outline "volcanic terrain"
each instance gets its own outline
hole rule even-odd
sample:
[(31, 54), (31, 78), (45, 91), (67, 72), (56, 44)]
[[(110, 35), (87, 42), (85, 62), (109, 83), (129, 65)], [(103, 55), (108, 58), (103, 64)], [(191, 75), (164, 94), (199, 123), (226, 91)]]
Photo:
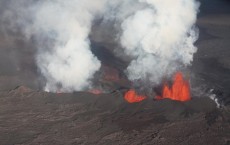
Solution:
[[(44, 84), (44, 78), (40, 75), (34, 59), (36, 51), (32, 42), (25, 42), (21, 37), (20, 32), (6, 36), (0, 31), (0, 145), (154, 145), (196, 145), (200, 144), (205, 145), (230, 145), (230, 31), (230, 2), (227, 0), (200, 0), (201, 6), (197, 22), (197, 26), (199, 27), (200, 35), (196, 45), (199, 51), (195, 54), (193, 65), (187, 69), (190, 82), (191, 90), (191, 100), (189, 99), (184, 102), (172, 100), (166, 98), (156, 99), (156, 94), (150, 95), (146, 93), (149, 97), (135, 103), (129, 103), (124, 97), (125, 93), (130, 89), (132, 84), (127, 78), (123, 71), (127, 66), (127, 62), (119, 59), (112, 53), (118, 46), (113, 42), (110, 34), (101, 32), (97, 26), (99, 20), (92, 29), (92, 34), (90, 35), (92, 51), (102, 63), (101, 71), (96, 74), (95, 89), (87, 91), (68, 93), (57, 92), (53, 93), (42, 91)], [(113, 31), (108, 25), (108, 30)]]

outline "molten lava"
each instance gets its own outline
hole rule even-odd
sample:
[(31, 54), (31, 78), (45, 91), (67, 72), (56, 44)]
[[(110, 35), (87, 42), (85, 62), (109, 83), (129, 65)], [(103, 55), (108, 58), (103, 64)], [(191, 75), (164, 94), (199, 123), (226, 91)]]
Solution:
[(131, 90), (133, 89), (129, 90), (129, 91), (125, 93), (124, 97), (127, 102), (131, 103), (135, 103), (143, 101), (143, 100), (147, 98), (144, 96), (138, 95), (135, 90)]
[(162, 93), (162, 96), (157, 96), (156, 99), (164, 99), (166, 98), (179, 101), (187, 101), (191, 99), (190, 92), (190, 86), (188, 81), (186, 80), (184, 80), (183, 75), (181, 72), (177, 72), (174, 77), (174, 79), (173, 84), (171, 88), (166, 84), (164, 85)]

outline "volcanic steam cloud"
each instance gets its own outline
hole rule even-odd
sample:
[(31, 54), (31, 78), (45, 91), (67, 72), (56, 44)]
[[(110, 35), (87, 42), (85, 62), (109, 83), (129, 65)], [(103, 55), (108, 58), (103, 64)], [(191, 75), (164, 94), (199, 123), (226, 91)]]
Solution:
[[(131, 60), (125, 71), (129, 80), (135, 84), (137, 81), (146, 84), (151, 84), (152, 87), (161, 83), (162, 79), (170, 76), (182, 67), (185, 67), (191, 63), (193, 59), (193, 55), (197, 49), (193, 44), (198, 39), (198, 31), (194, 25), (196, 20), (196, 16), (198, 11), (199, 3), (194, 0), (100, 0), (54, 0), (50, 1), (40, 0), (21, 0), (19, 1), (11, 0), (0, 2), (5, 3), (6, 9), (2, 11), (3, 21), (9, 22), (2, 28), (19, 31), (24, 34), (26, 40), (33, 40), (37, 48), (37, 56), (36, 61), (41, 73), (46, 78), (46, 84), (44, 88), (47, 91), (55, 92), (59, 91), (64, 92), (68, 92), (91, 89), (93, 76), (101, 68), (101, 63), (91, 51), (89, 35), (96, 19), (103, 19), (103, 24), (113, 20), (117, 27), (117, 41), (125, 53)], [(145, 99), (141, 97), (138, 99)]]

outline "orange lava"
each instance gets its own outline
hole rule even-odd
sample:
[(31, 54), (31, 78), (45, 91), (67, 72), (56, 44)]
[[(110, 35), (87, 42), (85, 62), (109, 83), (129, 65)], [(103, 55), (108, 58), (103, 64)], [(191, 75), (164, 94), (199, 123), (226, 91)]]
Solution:
[(132, 89), (130, 90), (129, 91), (125, 93), (124, 97), (127, 102), (131, 103), (135, 103), (143, 101), (143, 100), (147, 98), (144, 96), (138, 95), (135, 90)]
[(177, 72), (174, 77), (174, 79), (173, 84), (171, 89), (167, 84), (164, 85), (162, 93), (162, 96), (156, 96), (155, 100), (156, 99), (158, 99), (158, 100), (167, 98), (173, 100), (182, 101), (186, 101), (191, 100), (190, 91), (190, 86), (188, 81), (186, 80), (184, 80), (183, 75), (181, 72)]

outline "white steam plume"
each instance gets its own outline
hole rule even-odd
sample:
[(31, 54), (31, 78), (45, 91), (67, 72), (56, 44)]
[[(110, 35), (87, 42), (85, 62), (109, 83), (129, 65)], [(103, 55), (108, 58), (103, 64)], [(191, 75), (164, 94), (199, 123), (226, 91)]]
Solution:
[(46, 36), (50, 37), (53, 41), (52, 48), (48, 51), (44, 51), (44, 48), (40, 49), (38, 57), (37, 56), (38, 65), (42, 73), (47, 79), (47, 83), (45, 89), (47, 91), (57, 91), (58, 89), (61, 91), (75, 91), (82, 90), (91, 85), (90, 78), (91, 80), (95, 72), (99, 70), (100, 66), (100, 62), (92, 53), (90, 49), (90, 42), (88, 36), (90, 32), (93, 19), (98, 14), (103, 10), (104, 2), (103, 0), (96, 0), (92, 1), (86, 0), (69, 0), (65, 1), (61, 0), (56, 0), (54, 1), (45, 1), (37, 7), (36, 11), (34, 26), (37, 32), (42, 33)]
[(101, 63), (92, 53), (90, 49), (90, 41), (88, 37), (91, 30), (91, 26), (94, 19), (104, 11), (105, 0), (52, 0), (49, 1), (43, 0), (38, 1), (34, 0), (22, 0), (18, 1), (11, 0), (7, 1), (3, 1), (2, 4), (5, 4), (7, 8), (3, 11), (2, 18), (9, 23), (5, 25), (9, 30), (20, 29), (27, 39), (32, 40), (36, 43), (37, 51), (38, 51), (36, 60), (39, 69), (46, 80), (45, 90), (53, 92), (59, 91), (64, 92), (78, 91), (90, 88), (92, 79), (95, 72), (99, 70)]
[(36, 45), (37, 49), (36, 61), (40, 71), (46, 80), (46, 84), (44, 88), (47, 91), (55, 92), (59, 91), (64, 92), (70, 92), (88, 89), (92, 86), (92, 81), (95, 72), (99, 70), (101, 63), (92, 53), (90, 49), (90, 41), (88, 37), (91, 30), (91, 26), (95, 18), (102, 15), (106, 1), (107, 0), (52, 0), (48, 1), (44, 0), (22, 0), (18, 1), (12, 0), (2, 0), (0, 3), (1, 10), (0, 17), (1, 17), (0, 21), (4, 26), (0, 27), (1, 31), (6, 29), (18, 33), (22, 33), (28, 39), (25, 41), (31, 41)]
[[(153, 85), (159, 83), (163, 77), (170, 75), (181, 65), (186, 66), (190, 64), (193, 59), (193, 55), (197, 49), (193, 44), (198, 38), (198, 33), (194, 25), (199, 5), (195, 0), (139, 0), (134, 3), (139, 3), (139, 7), (134, 7), (137, 8), (134, 12), (127, 7), (119, 12), (125, 11), (129, 14), (125, 18), (121, 17), (121, 23), (122, 33), (120, 39), (121, 44), (125, 49), (127, 55), (133, 56), (133, 59), (129, 65), (127, 71), (129, 79), (133, 81), (138, 80), (150, 81)], [(130, 15), (127, 11), (131, 12)]]
[(131, 56), (132, 60), (127, 69), (128, 78), (132, 81), (141, 80), (144, 82), (149, 82), (153, 85), (159, 83), (164, 76), (171, 75), (181, 65), (186, 66), (190, 64), (197, 49), (193, 44), (197, 40), (198, 34), (194, 26), (199, 5), (195, 0), (118, 0), (114, 1), (110, 0), (53, 0), (48, 1), (44, 0), (22, 0), (18, 1), (10, 0), (3, 0), (0, 4), (8, 4), (12, 9), (6, 8), (3, 15), (4, 20), (15, 21), (10, 23), (9, 27), (15, 28), (19, 27), (28, 38), (35, 40), (38, 48), (37, 61), (38, 66), (41, 72), (47, 81), (45, 88), (46, 91), (59, 91), (68, 92), (82, 90), (91, 87), (91, 80), (100, 67), (100, 62), (92, 53), (90, 49), (90, 41), (88, 37), (94, 20), (99, 16), (107, 20), (111, 20), (120, 26), (119, 42), (125, 51), (126, 55)]

